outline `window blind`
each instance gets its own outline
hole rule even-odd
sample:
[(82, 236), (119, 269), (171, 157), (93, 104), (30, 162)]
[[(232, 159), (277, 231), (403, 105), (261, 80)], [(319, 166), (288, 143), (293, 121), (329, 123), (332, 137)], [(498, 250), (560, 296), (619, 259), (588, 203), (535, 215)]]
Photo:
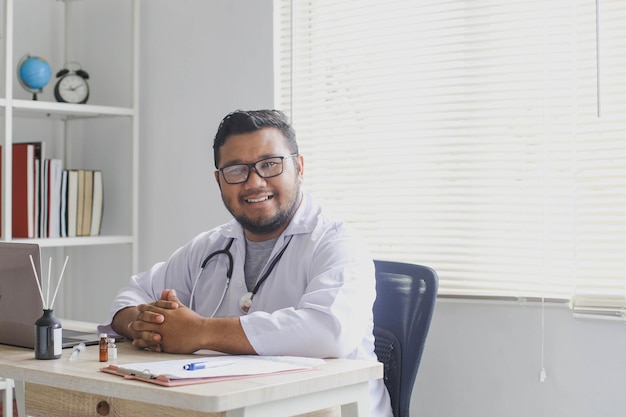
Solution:
[(626, 303), (626, 71), (626, 0), (599, 2), (568, 0), (485, 0), (467, 1), (281, 0), (279, 18), (279, 105), (292, 119), (305, 160), (305, 186), (332, 214), (347, 221), (363, 235), (376, 258), (424, 264), (435, 268), (440, 276), (440, 295), (567, 299), (579, 313), (622, 318)]

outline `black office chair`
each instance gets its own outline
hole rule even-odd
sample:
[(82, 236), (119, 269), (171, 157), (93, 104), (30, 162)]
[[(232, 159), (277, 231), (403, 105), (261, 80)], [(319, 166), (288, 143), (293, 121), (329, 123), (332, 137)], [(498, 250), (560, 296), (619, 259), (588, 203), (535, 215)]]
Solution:
[(375, 351), (379, 360), (384, 366), (384, 381), (390, 395), (394, 417), (408, 417), (412, 392), (433, 313), (438, 287), (438, 276), (434, 270), (426, 266), (388, 261), (375, 260), (377, 297), (373, 309), (374, 323)]

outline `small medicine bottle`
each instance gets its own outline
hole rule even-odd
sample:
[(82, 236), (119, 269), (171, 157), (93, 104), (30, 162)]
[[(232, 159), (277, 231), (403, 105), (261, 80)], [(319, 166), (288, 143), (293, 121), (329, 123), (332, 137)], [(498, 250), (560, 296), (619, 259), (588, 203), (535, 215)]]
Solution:
[(108, 341), (108, 359), (111, 360), (116, 360), (117, 358), (117, 348), (115, 342), (115, 338), (109, 338)]
[(108, 360), (108, 345), (107, 334), (105, 333), (100, 333), (99, 336), (100, 339), (99, 344), (99, 361), (102, 362), (107, 362)]

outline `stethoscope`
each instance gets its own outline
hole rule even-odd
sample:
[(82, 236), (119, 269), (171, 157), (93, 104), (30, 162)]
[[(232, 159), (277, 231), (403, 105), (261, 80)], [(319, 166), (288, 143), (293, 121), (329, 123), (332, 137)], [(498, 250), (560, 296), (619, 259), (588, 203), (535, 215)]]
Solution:
[[(226, 283), (219, 302), (210, 317), (213, 318), (217, 311), (223, 302), (227, 291), (229, 287), (233, 271), (234, 261), (230, 250), (235, 238), (231, 238), (225, 248), (213, 252), (206, 257), (200, 265), (200, 269), (195, 279), (190, 296), (190, 304), (189, 308), (193, 310), (193, 303), (195, 291), (200, 278), (206, 266), (211, 259), (223, 254), (227, 255), (229, 264), (226, 274)], [(284, 253), (291, 241), (292, 235), (286, 244), (274, 258), (266, 271), (257, 282), (253, 290), (248, 292), (241, 297), (239, 303), (241, 311), (247, 314), (252, 305), (253, 299), (261, 286), (269, 276)]]

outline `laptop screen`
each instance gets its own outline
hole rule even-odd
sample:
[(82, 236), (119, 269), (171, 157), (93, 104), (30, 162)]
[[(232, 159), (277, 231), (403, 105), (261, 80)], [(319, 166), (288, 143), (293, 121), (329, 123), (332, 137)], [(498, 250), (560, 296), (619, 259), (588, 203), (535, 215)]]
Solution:
[(34, 323), (42, 315), (43, 305), (29, 256), (32, 256), (38, 276), (41, 276), (40, 259), (40, 250), (39, 245), (8, 242), (0, 242), (0, 343), (28, 347), (34, 347)]

